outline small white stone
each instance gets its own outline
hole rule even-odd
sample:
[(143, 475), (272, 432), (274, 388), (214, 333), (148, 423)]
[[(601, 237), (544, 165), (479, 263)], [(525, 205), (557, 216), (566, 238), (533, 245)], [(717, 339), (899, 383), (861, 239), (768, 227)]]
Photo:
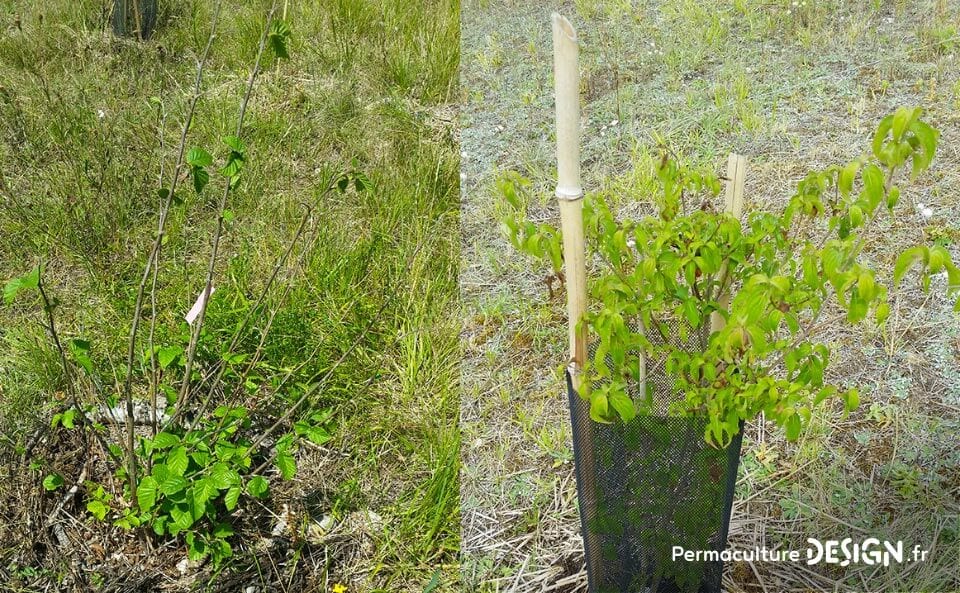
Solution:
[(931, 208), (927, 207), (927, 208), (922, 208), (921, 213), (924, 218), (928, 218), (932, 217), (933, 213), (933, 211)]
[(189, 560), (186, 558), (184, 558), (176, 564), (176, 568), (181, 575), (186, 574), (189, 564)]

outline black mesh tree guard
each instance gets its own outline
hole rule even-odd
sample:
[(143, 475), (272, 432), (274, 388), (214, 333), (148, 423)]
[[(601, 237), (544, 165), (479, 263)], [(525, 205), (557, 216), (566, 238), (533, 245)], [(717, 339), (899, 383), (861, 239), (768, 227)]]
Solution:
[(672, 558), (674, 545), (690, 551), (721, 551), (725, 550), (742, 440), (742, 429), (726, 449), (716, 449), (704, 441), (707, 418), (667, 416), (671, 390), (668, 377), (659, 371), (647, 374), (646, 390), (653, 403), (653, 414), (639, 415), (628, 423), (599, 424), (590, 418), (590, 403), (577, 394), (568, 373), (567, 382), (572, 424), (580, 512), (590, 593), (720, 593), (723, 565), (721, 560), (693, 562)]
[(158, 0), (115, 0), (112, 15), (112, 27), (115, 34), (121, 36), (134, 36), (143, 39), (148, 39), (152, 34), (156, 25), (158, 9)]

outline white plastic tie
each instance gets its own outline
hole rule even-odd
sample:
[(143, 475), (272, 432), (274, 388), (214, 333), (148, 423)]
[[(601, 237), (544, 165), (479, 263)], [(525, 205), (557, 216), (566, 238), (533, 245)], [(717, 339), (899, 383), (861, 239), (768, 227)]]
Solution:
[(555, 195), (558, 199), (570, 201), (575, 201), (584, 198), (584, 193), (581, 187), (569, 187), (557, 186)]

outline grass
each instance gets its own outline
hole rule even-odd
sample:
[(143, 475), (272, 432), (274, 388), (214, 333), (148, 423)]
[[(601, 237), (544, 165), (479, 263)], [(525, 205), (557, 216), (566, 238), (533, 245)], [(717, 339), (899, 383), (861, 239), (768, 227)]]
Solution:
[[(584, 187), (608, 195), (624, 209), (647, 211), (656, 180), (648, 174), (663, 141), (689, 162), (721, 171), (730, 150), (748, 155), (747, 207), (781, 209), (796, 183), (809, 169), (849, 160), (864, 150), (878, 119), (900, 105), (923, 105), (930, 121), (943, 132), (937, 166), (905, 195), (908, 219), (871, 245), (870, 256), (889, 271), (896, 249), (925, 239), (944, 241), (955, 255), (958, 243), (945, 237), (958, 226), (957, 101), (956, 5), (948, 3), (861, 3), (740, 0), (728, 2), (582, 0), (530, 3), (491, 0), (464, 2), (462, 112), (464, 266), (460, 277), (466, 320), (462, 414), (464, 579), (469, 590), (488, 592), (520, 590), (585, 590), (575, 486), (563, 374), (566, 332), (562, 294), (551, 299), (540, 271), (512, 250), (494, 226), (496, 191), (493, 181), (501, 171), (518, 170), (534, 183), (529, 213), (536, 219), (557, 219), (552, 198), (554, 179), (552, 81), (549, 13), (556, 9), (573, 20), (581, 40)], [(822, 410), (798, 443), (789, 443), (772, 426), (758, 421), (747, 426), (730, 542), (740, 550), (760, 544), (802, 549), (807, 536), (827, 537), (882, 525), (904, 540), (956, 549), (957, 457), (947, 444), (960, 416), (955, 384), (957, 322), (947, 301), (910, 287), (899, 291), (887, 331), (859, 335), (827, 323), (821, 335), (832, 341), (834, 379), (863, 387), (861, 408), (845, 419), (837, 409)], [(916, 568), (873, 575), (759, 563), (728, 565), (724, 583), (728, 591), (791, 590), (952, 591), (960, 587), (956, 556), (944, 552), (939, 561)], [(933, 203), (934, 217), (925, 224), (912, 206)], [(515, 59), (490, 63), (494, 34), (497, 52)]]
[[(441, 592), (457, 588), (459, 432), (457, 428), (458, 362), (457, 283), (459, 158), (452, 128), (459, 49), (459, 4), (449, 0), (419, 3), (327, 0), (313, 3), (282, 3), (293, 33), (289, 61), (267, 56), (241, 134), (249, 152), (243, 182), (229, 197), (230, 222), (222, 242), (204, 345), (213, 353), (253, 302), (309, 204), (308, 230), (317, 240), (295, 248), (288, 295), (271, 291), (265, 309), (277, 312), (264, 357), (275, 368), (301, 367), (302, 378), (326, 369), (370, 321), (372, 328), (306, 411), (329, 409), (334, 413), (334, 438), (321, 448), (301, 448), (297, 478), (279, 486), (260, 514), (266, 522), (286, 508), (296, 528), (278, 562), (258, 564), (256, 537), (233, 544), (238, 553), (220, 572), (191, 571), (178, 587), (204, 582), (211, 591), (241, 580), (293, 590), (325, 591), (338, 581), (355, 591), (422, 591), (434, 578)], [(57, 297), (57, 323), (63, 337), (90, 339), (97, 377), (109, 386), (121, 375), (137, 286), (156, 227), (159, 188), (168, 183), (197, 61), (208, 34), (212, 6), (205, 2), (161, 2), (160, 28), (145, 44), (111, 37), (101, 2), (0, 2), (0, 278), (11, 279), (43, 261), (47, 288)], [(5, 510), (1, 523), (0, 570), (10, 591), (35, 590), (55, 581), (80, 590), (64, 556), (35, 552), (51, 542), (49, 532), (23, 532), (19, 522), (55, 504), (55, 495), (40, 495), (39, 479), (53, 468), (72, 468), (59, 457), (36, 459), (39, 469), (21, 467), (17, 456), (60, 404), (65, 378), (41, 326), (38, 303), (27, 297), (0, 309), (0, 432), (3, 436), (4, 499), (29, 493), (29, 504)], [(200, 196), (184, 181), (169, 220), (156, 292), (157, 343), (175, 342), (185, 326), (181, 318), (201, 290), (223, 182), (216, 175)], [(269, 5), (263, 2), (225, 4), (188, 143), (223, 156), (221, 137), (230, 133)], [(370, 178), (373, 191), (320, 196), (329, 174), (354, 164)], [(101, 566), (88, 581), (106, 590), (147, 552), (127, 537), (124, 558)], [(344, 528), (349, 547), (306, 539), (307, 527), (327, 515)], [(173, 565), (185, 553), (177, 543), (150, 571), (178, 577)], [(72, 529), (103, 531), (77, 506)], [(88, 558), (89, 545), (70, 552)], [(359, 521), (369, 511), (381, 521)], [(285, 405), (282, 397), (265, 408)]]

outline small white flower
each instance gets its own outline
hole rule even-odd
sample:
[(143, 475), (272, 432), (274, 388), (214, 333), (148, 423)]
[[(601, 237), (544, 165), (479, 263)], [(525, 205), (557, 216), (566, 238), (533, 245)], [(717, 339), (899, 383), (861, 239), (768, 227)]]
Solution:
[(97, 111), (97, 115), (98, 119), (103, 120), (106, 116), (106, 112), (102, 109), (98, 109)]
[(921, 215), (925, 218), (931, 218), (933, 214), (933, 210), (931, 208), (927, 207), (921, 210)]
[(924, 203), (920, 202), (918, 202), (917, 205), (917, 209), (919, 210), (923, 210), (925, 207)]

